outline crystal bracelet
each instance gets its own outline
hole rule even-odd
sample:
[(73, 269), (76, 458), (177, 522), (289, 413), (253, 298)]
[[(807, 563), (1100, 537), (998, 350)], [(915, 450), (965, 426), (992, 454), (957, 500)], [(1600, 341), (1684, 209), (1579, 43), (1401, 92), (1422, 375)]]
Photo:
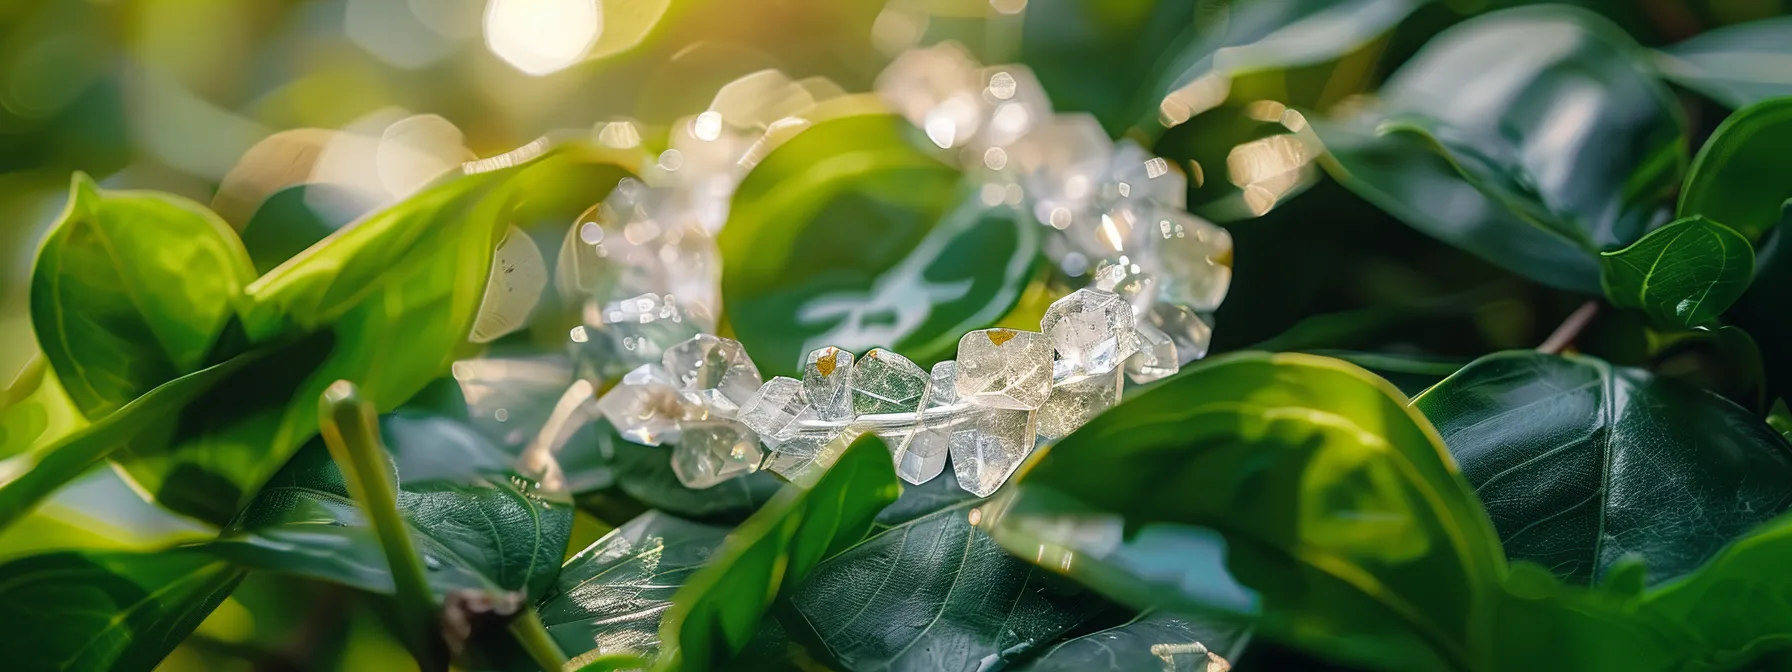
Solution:
[[(800, 483), (826, 468), (853, 439), (868, 431), (886, 441), (902, 479), (919, 485), (941, 474), (949, 457), (961, 488), (982, 497), (994, 493), (1039, 444), (1061, 438), (1121, 399), (1125, 381), (1153, 381), (1204, 355), (1211, 330), (1205, 315), (1218, 307), (1230, 283), (1231, 240), (1225, 230), (1185, 212), (1186, 183), (1181, 173), (1128, 140), (1116, 146), (1090, 116), (1052, 115), (1042, 87), (1020, 66), (981, 67), (951, 44), (904, 53), (878, 79), (884, 99), (943, 149), (957, 150), (987, 205), (1027, 206), (1038, 223), (1055, 231), (1046, 249), (1065, 276), (1090, 282), (1050, 305), (1037, 332), (996, 328), (968, 332), (959, 341), (957, 358), (924, 369), (900, 354), (874, 347), (861, 357), (831, 345), (808, 353), (800, 380), (781, 376), (765, 381), (739, 342), (709, 334), (719, 275), (713, 239), (748, 156), (706, 171), (679, 158), (686, 172), (653, 187), (629, 179), (570, 230), (559, 266), (561, 293), (590, 296), (582, 325), (570, 333), (583, 379), (572, 386), (526, 454), (544, 457), (557, 450), (576, 426), (602, 416), (628, 441), (671, 448), (672, 469), (685, 487), (706, 488), (763, 468)], [(728, 140), (713, 108), (686, 125), (686, 142)], [(780, 121), (757, 140), (734, 139), (733, 146), (761, 156)], [(600, 398), (592, 380), (617, 380)]]

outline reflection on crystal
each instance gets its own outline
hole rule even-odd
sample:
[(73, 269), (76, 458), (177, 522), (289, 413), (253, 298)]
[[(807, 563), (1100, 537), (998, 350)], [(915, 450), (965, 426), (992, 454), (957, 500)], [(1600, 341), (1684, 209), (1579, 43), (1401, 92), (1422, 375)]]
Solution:
[(1050, 392), (1053, 365), (1050, 343), (1044, 334), (1006, 329), (987, 329), (969, 332), (960, 339), (957, 355), (957, 375), (955, 387), (958, 397), (972, 404), (996, 408), (1032, 410), (1043, 403)]
[(1174, 344), (1179, 365), (1185, 365), (1189, 362), (1204, 357), (1207, 353), (1211, 340), (1212, 327), (1202, 316), (1187, 308), (1173, 303), (1159, 302), (1153, 305), (1147, 316), (1149, 323), (1167, 334)]
[(680, 482), (687, 487), (700, 489), (714, 486), (722, 481), (757, 470), (764, 456), (758, 436), (739, 422), (724, 420), (681, 423), (681, 436), (672, 456), (672, 467)]
[(1040, 436), (1054, 440), (1063, 438), (1120, 400), (1122, 385), (1121, 371), (1115, 370), (1107, 373), (1084, 377), (1064, 379), (1055, 385), (1051, 395), (1038, 411), (1037, 431)]
[[(853, 404), (855, 416), (895, 414), (915, 414), (921, 411), (929, 383), (929, 374), (904, 356), (882, 349), (873, 349), (857, 362), (851, 378)], [(902, 455), (918, 424), (910, 422), (886, 429), (882, 428), (875, 431), (897, 457)]]
[(1138, 349), (1137, 338), (1132, 326), (1134, 319), (1131, 305), (1115, 293), (1093, 288), (1082, 288), (1052, 303), (1043, 316), (1041, 325), (1058, 356), (1054, 366), (1054, 379), (1102, 374), (1113, 371)]
[[(716, 302), (719, 277), (719, 253), (705, 226), (718, 215), (712, 192), (693, 183), (690, 188), (651, 188), (632, 178), (623, 179), (604, 202), (586, 211), (573, 225), (564, 239), (556, 271), (556, 285), (562, 296), (594, 300), (600, 304), (646, 293), (676, 295), (690, 312), (706, 316)], [(686, 160), (684, 152), (677, 151), (679, 163)], [(699, 326), (707, 330), (714, 325), (705, 322)]]
[(1179, 370), (1180, 361), (1177, 355), (1178, 351), (1174, 342), (1169, 335), (1147, 320), (1140, 320), (1135, 326), (1139, 338), (1140, 350), (1126, 361), (1126, 373), (1134, 383), (1142, 384), (1154, 381), (1174, 374)]
[(665, 350), (663, 357), (663, 366), (680, 384), (680, 391), (725, 419), (734, 417), (740, 405), (746, 402), (758, 390), (761, 380), (759, 372), (739, 342), (706, 334), (701, 334)]
[(983, 148), (1007, 146), (1018, 141), (1051, 117), (1051, 105), (1043, 88), (1028, 68), (1014, 64), (980, 68), (971, 55), (956, 43), (946, 42), (924, 49), (909, 50), (899, 55), (878, 77), (875, 88), (890, 105), (917, 127), (936, 145), (944, 149), (963, 147)]
[(658, 365), (648, 364), (631, 371), (623, 377), (622, 381), (597, 401), (599, 409), (624, 438), (637, 443), (655, 446), (678, 440), (678, 422), (682, 412), (676, 381)]
[[(669, 296), (645, 294), (604, 305), (601, 310), (588, 310), (583, 331), (575, 332), (572, 346), (576, 362), (582, 375), (599, 379), (612, 379), (641, 365), (661, 363), (666, 348), (696, 336), (701, 329), (698, 325), (686, 319), (676, 300)], [(585, 341), (577, 340), (582, 335)]]
[(470, 424), (490, 439), (514, 453), (540, 430), (553, 406), (552, 400), (560, 396), (573, 381), (570, 363), (562, 356), (519, 358), (481, 358), (462, 360), (452, 363), (451, 372), (465, 398)]
[(795, 436), (797, 432), (795, 422), (806, 406), (802, 383), (795, 379), (779, 376), (767, 382), (740, 407), (739, 419), (762, 437), (766, 445), (775, 447)]
[(805, 397), (816, 418), (822, 421), (850, 421), (854, 416), (854, 408), (851, 383), (854, 358), (851, 352), (828, 346), (812, 351), (807, 357), (802, 382)]
[(1020, 66), (1005, 65), (985, 68), (979, 77), (984, 83), (982, 99), (989, 108), (987, 125), (979, 143), (997, 147), (1013, 144), (1051, 117), (1052, 107), (1043, 88), (1029, 69)]
[(1092, 287), (1117, 294), (1134, 306), (1141, 306), (1149, 303), (1155, 296), (1152, 277), (1144, 271), (1140, 264), (1136, 263), (1127, 255), (1121, 255), (1116, 259), (1103, 259), (1097, 262), (1092, 281)]
[(1159, 295), (1163, 300), (1183, 305), (1197, 311), (1210, 311), (1218, 308), (1228, 291), (1231, 277), (1232, 241), (1230, 234), (1224, 229), (1186, 212), (1166, 209), (1158, 215), (1156, 225), (1150, 228), (1152, 247), (1156, 254)]
[(805, 432), (773, 449), (772, 453), (765, 463), (764, 468), (784, 477), (791, 482), (808, 485), (836, 461), (853, 440), (860, 436), (858, 431), (847, 431), (826, 434)]
[(909, 440), (895, 450), (896, 469), (899, 477), (912, 484), (922, 484), (938, 476), (943, 470), (948, 454), (951, 429), (959, 416), (951, 412), (958, 407), (956, 388), (956, 362), (948, 360), (936, 363), (931, 372), (920, 419)]
[(950, 429), (949, 450), (956, 477), (964, 489), (980, 497), (986, 497), (995, 492), (1029, 455), (1035, 444), (1034, 411), (991, 408), (979, 408)]
[(1164, 158), (1153, 156), (1150, 152), (1128, 138), (1117, 143), (1112, 161), (1113, 196), (1131, 199), (1147, 199), (1179, 209), (1185, 208), (1187, 195), (1187, 179), (1180, 171), (1175, 170)]

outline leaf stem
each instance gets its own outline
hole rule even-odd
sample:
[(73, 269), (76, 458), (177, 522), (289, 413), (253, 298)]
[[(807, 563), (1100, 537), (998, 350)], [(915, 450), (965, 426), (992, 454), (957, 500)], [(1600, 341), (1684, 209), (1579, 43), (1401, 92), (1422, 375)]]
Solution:
[(319, 429), (332, 457), (342, 472), (349, 492), (370, 521), (391, 572), (398, 604), (398, 616), (405, 631), (404, 639), (424, 669), (431, 669), (431, 662), (439, 662), (441, 657), (431, 638), (437, 606), (420, 557), (416, 552), (411, 536), (397, 509), (396, 475), (379, 438), (378, 425), (373, 406), (359, 395), (358, 388), (349, 381), (339, 380), (328, 387), (319, 400)]
[(1537, 351), (1546, 354), (1559, 354), (1573, 343), (1598, 313), (1600, 303), (1596, 300), (1588, 300), (1567, 317), (1546, 339), (1542, 344), (1537, 347)]
[(546, 672), (559, 672), (567, 662), (567, 658), (546, 630), (544, 625), (530, 605), (524, 604), (518, 616), (509, 624), (509, 629), (520, 646), (529, 654), (530, 658)]

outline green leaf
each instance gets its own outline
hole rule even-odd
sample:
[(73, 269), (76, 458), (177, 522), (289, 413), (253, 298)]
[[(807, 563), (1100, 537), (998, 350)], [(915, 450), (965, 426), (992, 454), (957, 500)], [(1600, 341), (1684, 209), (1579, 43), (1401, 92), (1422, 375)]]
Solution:
[(1214, 656), (1229, 663), (1242, 653), (1249, 638), (1249, 629), (1240, 626), (1206, 623), (1197, 619), (1161, 612), (1140, 615), (1127, 623), (1059, 643), (1034, 660), (1017, 668), (1017, 672), (1128, 672), (1136, 670), (1161, 669), (1171, 672), (1192, 672), (1209, 670)]
[(1686, 670), (1675, 662), (1688, 654), (1693, 644), (1670, 623), (1639, 612), (1629, 604), (1628, 596), (1604, 589), (1565, 585), (1545, 568), (1525, 562), (1514, 563), (1500, 588), (1493, 637), (1501, 644), (1495, 651), (1496, 670), (1625, 670), (1630, 672)]
[(1683, 329), (1706, 325), (1714, 320), (1743, 294), (1753, 277), (1754, 253), (1748, 239), (1729, 227), (1697, 215), (1674, 221), (1624, 248), (1601, 253), (1602, 281), (1607, 299), (1614, 305), (1640, 310), (1657, 324)]
[(884, 530), (820, 564), (790, 595), (791, 604), (831, 657), (847, 670), (965, 670), (1011, 662), (1058, 637), (1103, 609), (1103, 602), (1033, 565), (1008, 554), (970, 521), (982, 499), (958, 503)]
[(765, 375), (796, 375), (803, 354), (825, 344), (853, 350), (885, 346), (924, 366), (952, 356), (962, 333), (994, 324), (1021, 298), (1038, 255), (1039, 227), (1012, 206), (986, 206), (961, 192), (959, 172), (918, 148), (919, 131), (892, 114), (864, 114), (823, 120), (776, 148), (746, 176), (735, 195), (728, 224), (717, 239), (723, 256), (722, 290), (726, 317)]
[(1656, 55), (1657, 68), (1669, 80), (1703, 94), (1729, 107), (1740, 108), (1769, 97), (1792, 94), (1792, 77), (1785, 66), (1787, 55), (1792, 52), (1792, 17), (1777, 17), (1707, 31), (1665, 49)]
[(1306, 350), (1311, 354), (1340, 359), (1368, 370), (1390, 382), (1405, 395), (1416, 395), (1455, 372), (1468, 363), (1468, 359), (1449, 357), (1335, 350)]
[(993, 517), (993, 535), (1012, 553), (1063, 572), (1133, 607), (1256, 619), (1266, 636), (1284, 638), (1335, 659), (1402, 669), (1481, 668), (1495, 644), (1487, 636), (1495, 586), (1505, 567), (1491, 526), (1429, 425), (1387, 383), (1347, 363), (1311, 355), (1246, 353), (1206, 361), (1128, 399), (1048, 450), (1021, 479), (1010, 506)]
[(750, 642), (774, 599), (798, 586), (818, 563), (861, 540), (879, 512), (902, 492), (886, 446), (869, 433), (856, 440), (811, 488), (791, 485), (734, 531), (713, 558), (678, 590), (661, 624), (662, 649), (658, 669), (712, 669), (724, 664)]
[(1763, 100), (1733, 113), (1721, 123), (1695, 157), (1680, 195), (1677, 211), (1679, 217), (1703, 216), (1735, 229), (1752, 240), (1758, 239), (1779, 222), (1783, 209), (1792, 197), (1792, 186), (1773, 178), (1792, 164), (1785, 152), (1792, 147), (1792, 96)]
[(234, 588), (245, 573), (205, 553), (179, 549), (157, 553), (105, 551), (64, 551), (26, 557), (0, 565), (0, 611), (9, 615), (6, 628), (0, 628), (0, 645), (7, 653), (9, 670), (153, 670)]
[(88, 419), (102, 418), (158, 385), (203, 367), (255, 273), (240, 240), (225, 222), (199, 204), (177, 197), (146, 192), (102, 192), (85, 174), (75, 174), (68, 205), (39, 250), (31, 281), (31, 316), (39, 344), (75, 404)]
[(41, 355), (29, 360), (25, 367), (0, 395), (0, 458), (10, 457), (27, 451), (40, 449), (79, 428), (85, 421), (64, 390), (58, 378)]
[(673, 595), (708, 560), (730, 532), (728, 528), (692, 522), (652, 510), (625, 523), (566, 561), (553, 588), (537, 609), (546, 628), (563, 650), (577, 658), (585, 652), (631, 652), (650, 660), (659, 653), (661, 617), (672, 604)]
[(1436, 426), (1492, 517), (1509, 559), (1534, 561), (1576, 583), (1598, 583), (1622, 559), (1641, 558), (1654, 585), (1690, 572), (1726, 544), (1792, 505), (1792, 447), (1752, 414), (1720, 397), (1637, 369), (1616, 367), (1598, 359), (1514, 351), (1486, 356), (1430, 389), (1413, 402)]
[(1643, 61), (1641, 48), (1608, 20), (1582, 10), (1551, 6), (1503, 10), (1465, 22), (1438, 35), (1391, 77), (1380, 93), (1381, 103), (1344, 122), (1313, 124), (1331, 154), (1324, 165), (1344, 185), (1423, 232), (1512, 271), (1558, 288), (1596, 294), (1599, 250), (1631, 244), (1658, 220), (1659, 201), (1679, 182), (1686, 163), (1686, 122), (1677, 104)]
[(1644, 595), (1637, 608), (1640, 613), (1676, 624), (1696, 643), (1683, 649), (1676, 669), (1731, 669), (1770, 650), (1782, 650), (1792, 646), (1792, 602), (1788, 597), (1787, 563), (1792, 561), (1792, 516), (1781, 515), (1736, 541), (1695, 571)]
[[(521, 591), (531, 598), (545, 594), (553, 584), (572, 529), (573, 512), (570, 503), (507, 467), (509, 460), (466, 427), (447, 420), (401, 412), (382, 421), (382, 437), (401, 476), (397, 506), (423, 559), (431, 587), (440, 595), (458, 589)], [(245, 567), (303, 575), (375, 592), (390, 593), (394, 584), (382, 551), (321, 440), (316, 440), (273, 477), (221, 538), (200, 548)]]

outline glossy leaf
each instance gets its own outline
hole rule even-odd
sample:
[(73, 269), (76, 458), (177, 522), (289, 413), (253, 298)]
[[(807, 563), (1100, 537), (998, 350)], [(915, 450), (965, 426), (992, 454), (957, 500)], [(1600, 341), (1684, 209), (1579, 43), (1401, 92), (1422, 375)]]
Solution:
[[(1680, 195), (1677, 210), (1679, 217), (1703, 216), (1732, 228), (1751, 239), (1758, 239), (1779, 222), (1784, 207), (1792, 195), (1792, 186), (1772, 177), (1784, 171), (1789, 164), (1786, 152), (1792, 145), (1792, 96), (1764, 100), (1733, 113), (1713, 133), (1695, 157)], [(1792, 24), (1787, 36), (1792, 39)]]
[(1684, 670), (1683, 661), (1696, 656), (1692, 642), (1670, 622), (1639, 612), (1628, 602), (1631, 595), (1611, 590), (1565, 585), (1547, 569), (1525, 562), (1514, 563), (1501, 586), (1493, 633), (1500, 646), (1495, 649), (1496, 670), (1624, 670), (1634, 672)]
[(1019, 299), (1030, 278), (1039, 243), (1039, 227), (1007, 205), (991, 207), (960, 191), (958, 172), (920, 148), (920, 132), (892, 114), (863, 114), (820, 121), (775, 149), (747, 175), (735, 195), (729, 221), (718, 239), (723, 257), (722, 287), (726, 317), (764, 375), (797, 375), (802, 355), (825, 344), (858, 351), (880, 346), (899, 352), (924, 366), (952, 356), (961, 334), (996, 323)]
[(1776, 17), (1717, 29), (1702, 33), (1665, 49), (1657, 55), (1657, 66), (1667, 78), (1733, 108), (1741, 108), (1770, 97), (1792, 94), (1792, 78), (1784, 66), (1784, 60), (1792, 51), (1792, 17)]
[(108, 551), (66, 551), (30, 556), (0, 565), (0, 610), (9, 615), (6, 628), (0, 628), (0, 645), (7, 653), (7, 668), (23, 670), (82, 670), (151, 671), (233, 590), (245, 572), (202, 552), (178, 549), (156, 553)]
[(1512, 9), (1482, 16), (1441, 33), (1391, 77), (1380, 93), (1381, 103), (1346, 122), (1313, 124), (1332, 155), (1326, 167), (1345, 185), (1417, 229), (1503, 267), (1555, 287), (1589, 293), (1598, 291), (1597, 251), (1630, 244), (1659, 219), (1658, 202), (1679, 182), (1686, 163), (1686, 125), (1678, 106), (1642, 60), (1640, 47), (1607, 20), (1581, 10), (1553, 6)]
[(1613, 305), (1640, 310), (1656, 323), (1676, 328), (1689, 328), (1710, 323), (1742, 295), (1752, 279), (1754, 268), (1754, 251), (1748, 240), (1732, 228), (1701, 216), (1691, 216), (1654, 230), (1628, 247), (1601, 253), (1602, 279), (1606, 297)]
[(256, 275), (241, 242), (227, 224), (203, 206), (178, 197), (147, 192), (101, 191), (85, 174), (75, 174), (68, 205), (40, 249), (31, 280), (31, 314), (38, 341), (71, 399), (88, 419), (100, 419), (164, 382), (202, 368), (241, 300), (244, 286)]
[(1468, 363), (1468, 359), (1415, 355), (1402, 355), (1385, 353), (1335, 350), (1307, 350), (1311, 354), (1336, 358), (1367, 369), (1391, 383), (1403, 393), (1410, 396), (1419, 394), (1432, 385), (1458, 370)]
[(1754, 658), (1763, 652), (1792, 646), (1792, 602), (1787, 598), (1788, 580), (1784, 569), (1792, 559), (1792, 517), (1781, 515), (1738, 540), (1695, 571), (1644, 595), (1638, 608), (1642, 613), (1677, 624), (1697, 642), (1681, 654), (1680, 669), (1692, 669), (1700, 666), (1725, 667)]
[(1509, 559), (1535, 562), (1578, 584), (1601, 582), (1622, 559), (1640, 558), (1653, 585), (1688, 573), (1732, 541), (1792, 505), (1792, 448), (1763, 422), (1725, 399), (1637, 369), (1617, 367), (1597, 359), (1516, 351), (1486, 356), (1422, 394), (1413, 404), (1433, 421), (1492, 517)]
[(660, 512), (648, 512), (625, 523), (566, 561), (552, 591), (541, 601), (538, 612), (549, 633), (566, 653), (576, 658), (586, 652), (631, 652), (650, 660), (660, 652), (660, 622), (674, 595), (711, 556), (730, 532), (728, 528), (691, 522)]
[(1131, 606), (1256, 619), (1265, 636), (1288, 639), (1326, 657), (1396, 669), (1481, 668), (1491, 661), (1494, 590), (1505, 569), (1493, 529), (1429, 425), (1384, 381), (1347, 363), (1311, 355), (1247, 353), (1206, 361), (1130, 398), (1051, 448), (1022, 476), (1012, 502), (992, 519), (995, 538), (1016, 555), (1055, 569)]
[(1208, 672), (1216, 659), (1229, 663), (1242, 653), (1249, 638), (1248, 628), (1235, 625), (1213, 624), (1190, 618), (1162, 612), (1143, 614), (1124, 624), (1062, 642), (1050, 648), (1037, 658), (1017, 668), (1019, 672), (1126, 672), (1149, 669), (1167, 672)]
[(861, 540), (879, 511), (897, 498), (901, 490), (886, 446), (869, 433), (856, 440), (809, 489), (792, 484), (731, 534), (709, 563), (688, 579), (673, 597), (673, 604), (661, 622), (662, 651), (656, 669), (718, 669), (750, 643), (773, 599), (798, 587), (820, 562)]
[(790, 596), (792, 604), (832, 658), (845, 670), (968, 670), (1011, 662), (1052, 641), (1102, 609), (1103, 602), (1039, 568), (1009, 554), (970, 522), (982, 500), (972, 500), (949, 506), (882, 531), (820, 564)]
[(26, 363), (25, 367), (0, 395), (0, 458), (7, 458), (27, 451), (40, 449), (76, 430), (85, 423), (85, 419), (61, 386), (60, 382), (43, 357), (37, 356)]

